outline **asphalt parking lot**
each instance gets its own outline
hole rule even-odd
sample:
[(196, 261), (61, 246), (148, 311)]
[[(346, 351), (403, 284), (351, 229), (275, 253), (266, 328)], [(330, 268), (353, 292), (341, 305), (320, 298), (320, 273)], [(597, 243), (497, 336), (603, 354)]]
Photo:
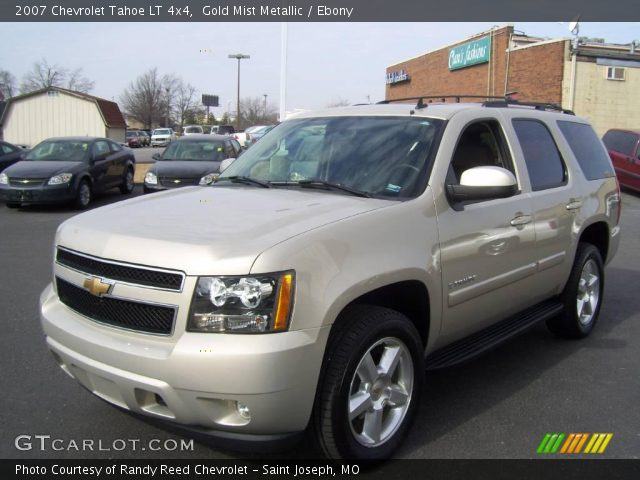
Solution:
[[(541, 325), (493, 351), (466, 364), (427, 374), (419, 415), (407, 440), (397, 455), (403, 458), (537, 458), (536, 448), (547, 432), (609, 432), (614, 436), (602, 458), (640, 458), (640, 379), (638, 363), (640, 356), (640, 297), (637, 290), (640, 277), (640, 195), (623, 193), (622, 240), (618, 255), (608, 267), (604, 303), (597, 330), (583, 341), (564, 341), (555, 338)], [(0, 389), (2, 393), (0, 458), (159, 458), (159, 452), (143, 448), (151, 440), (181, 439), (168, 431), (122, 413), (88, 393), (59, 369), (46, 349), (38, 318), (38, 296), (50, 280), (54, 233), (60, 222), (78, 213), (65, 207), (42, 207), (11, 210), (0, 204), (0, 258), (1, 264), (0, 300), (4, 331), (0, 338), (1, 364)], [(257, 457), (306, 458), (315, 453), (307, 442), (286, 453), (268, 454), (255, 450), (250, 454), (232, 452), (196, 442), (192, 451), (161, 451), (161, 458), (244, 458)], [(36, 443), (32, 449), (18, 450), (14, 440), (20, 435), (46, 435), (66, 441), (101, 440), (104, 450), (40, 449)], [(122, 200), (123, 196), (115, 192), (97, 197), (91, 208)], [(138, 448), (112, 449), (118, 439), (139, 439)], [(135, 151), (156, 152), (161, 150), (147, 148)], [(137, 185), (133, 195), (141, 195), (141, 187)]]

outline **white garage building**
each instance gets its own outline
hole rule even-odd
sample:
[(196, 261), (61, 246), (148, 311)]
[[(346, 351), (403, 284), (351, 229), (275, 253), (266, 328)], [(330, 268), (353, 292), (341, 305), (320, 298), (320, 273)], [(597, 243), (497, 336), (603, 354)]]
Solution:
[(8, 99), (0, 120), (5, 141), (16, 144), (32, 146), (47, 138), (65, 136), (93, 136), (110, 138), (119, 143), (125, 142), (126, 123), (117, 103), (87, 94), (57, 87), (50, 87)]

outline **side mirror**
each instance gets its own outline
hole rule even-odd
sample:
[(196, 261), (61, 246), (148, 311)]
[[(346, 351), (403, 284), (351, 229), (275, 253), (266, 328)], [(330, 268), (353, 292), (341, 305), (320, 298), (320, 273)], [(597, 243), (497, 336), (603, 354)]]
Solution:
[(159, 153), (155, 153), (152, 155), (152, 159), (157, 161), (160, 160), (161, 156), (161, 154)]
[(224, 159), (221, 163), (219, 168), (219, 172), (221, 173), (229, 167), (236, 159), (231, 157), (230, 158)]
[(501, 167), (489, 166), (481, 166), (466, 170), (462, 173), (459, 185), (451, 184), (447, 185), (447, 193), (450, 199), (455, 203), (473, 201), (485, 200), (510, 197), (516, 194), (518, 190), (517, 181), (514, 175), (509, 171)]

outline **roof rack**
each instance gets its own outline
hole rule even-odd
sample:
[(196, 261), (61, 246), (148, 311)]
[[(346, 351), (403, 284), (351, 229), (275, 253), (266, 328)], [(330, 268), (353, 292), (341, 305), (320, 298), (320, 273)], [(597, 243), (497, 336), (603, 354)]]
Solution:
[(440, 100), (445, 104), (447, 99), (455, 99), (455, 103), (460, 103), (461, 98), (483, 99), (487, 100), (492, 99), (505, 100), (504, 96), (473, 95), (472, 95), (425, 95), (421, 96), (409, 97), (379, 101), (377, 104), (387, 104), (395, 102), (400, 102), (412, 100), (417, 100), (418, 102), (415, 108), (418, 109), (424, 108), (428, 105), (423, 102), (428, 99), (430, 104), (434, 100)]
[(576, 115), (572, 110), (564, 109), (559, 104), (539, 102), (523, 102), (507, 98), (503, 98), (502, 100), (493, 100), (484, 102), (481, 106), (496, 108), (507, 108), (512, 105), (517, 106), (532, 107), (536, 110), (548, 111), (550, 110), (565, 113), (563, 114)]

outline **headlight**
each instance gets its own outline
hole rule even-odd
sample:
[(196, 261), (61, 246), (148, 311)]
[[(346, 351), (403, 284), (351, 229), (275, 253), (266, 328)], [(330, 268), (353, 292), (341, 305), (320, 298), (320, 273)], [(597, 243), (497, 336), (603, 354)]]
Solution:
[(4, 173), (0, 173), (0, 184), (3, 184), (7, 185), (8, 183), (8, 176)]
[(195, 288), (187, 330), (195, 332), (224, 333), (269, 333), (287, 330), (292, 309), (295, 278), (293, 272), (283, 272), (285, 273), (239, 277), (200, 277)]
[(145, 174), (144, 183), (155, 185), (158, 183), (157, 177), (155, 173), (149, 171)]
[(206, 175), (201, 178), (199, 184), (202, 185), (208, 185), (218, 178), (218, 176), (220, 175), (211, 173)]
[(48, 185), (57, 185), (64, 184), (68, 183), (71, 179), (73, 174), (69, 173), (61, 173), (63, 174), (56, 175), (50, 178), (48, 182)]

